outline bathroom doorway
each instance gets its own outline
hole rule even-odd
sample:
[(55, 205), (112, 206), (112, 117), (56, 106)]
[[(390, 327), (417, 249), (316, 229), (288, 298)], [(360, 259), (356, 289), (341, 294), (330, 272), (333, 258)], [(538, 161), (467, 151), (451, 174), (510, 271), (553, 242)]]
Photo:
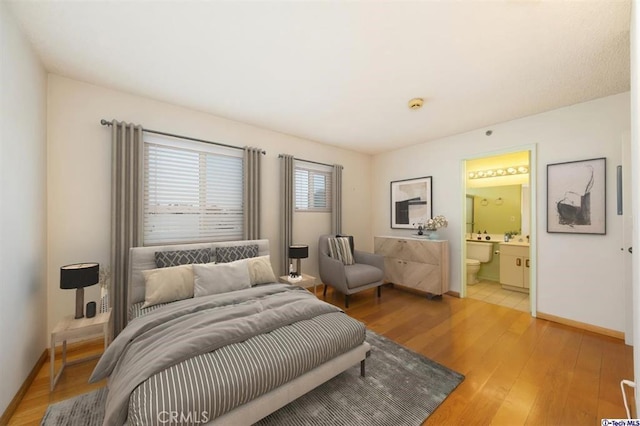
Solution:
[[(463, 242), (462, 275), (463, 282), (461, 296), (471, 298), (528, 312), (535, 316), (535, 259), (535, 214), (535, 179), (535, 146), (487, 154), (463, 160), (464, 228)], [(477, 256), (478, 247), (482, 247), (483, 255)], [(487, 248), (491, 247), (491, 257), (486, 257)]]

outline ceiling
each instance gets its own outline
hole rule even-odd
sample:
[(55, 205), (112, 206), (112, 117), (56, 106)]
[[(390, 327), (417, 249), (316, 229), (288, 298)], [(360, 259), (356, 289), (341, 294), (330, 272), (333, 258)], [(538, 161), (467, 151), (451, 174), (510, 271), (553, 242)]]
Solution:
[[(193, 1), (6, 1), (49, 72), (214, 114), (222, 117), (371, 155), (630, 90), (630, 0), (566, 1), (562, 0), (362, 1)], [(408, 101), (415, 97), (425, 98), (424, 108), (409, 110)]]

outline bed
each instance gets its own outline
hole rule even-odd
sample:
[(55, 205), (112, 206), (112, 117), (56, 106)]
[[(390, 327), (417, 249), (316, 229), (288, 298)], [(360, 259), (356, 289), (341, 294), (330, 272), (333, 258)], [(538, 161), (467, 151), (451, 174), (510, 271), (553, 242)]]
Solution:
[[(92, 374), (92, 382), (109, 376), (109, 390), (104, 424), (148, 425), (153, 424), (212, 424), (247, 425), (252, 424), (359, 362), (364, 376), (364, 364), (370, 345), (364, 341), (365, 329), (363, 324), (349, 317), (336, 307), (321, 301), (301, 287), (276, 283), (270, 266), (268, 240), (239, 241), (132, 248), (130, 254), (128, 324), (107, 349)], [(156, 292), (154, 278), (164, 276), (164, 292)], [(185, 297), (183, 287), (192, 279), (194, 297)], [(206, 252), (216, 263), (205, 263)], [(167, 282), (172, 283), (167, 301)]]

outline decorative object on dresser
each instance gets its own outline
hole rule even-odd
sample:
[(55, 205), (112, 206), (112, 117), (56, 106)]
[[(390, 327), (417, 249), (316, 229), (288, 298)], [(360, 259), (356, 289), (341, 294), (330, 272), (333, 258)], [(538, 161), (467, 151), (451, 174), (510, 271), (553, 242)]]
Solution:
[(377, 287), (377, 296), (380, 297), (380, 286), (383, 284), (385, 264), (382, 256), (357, 250), (353, 250), (352, 257), (355, 263), (347, 265), (344, 261), (330, 256), (330, 249), (329, 238), (342, 239), (348, 243), (337, 245), (343, 247), (350, 247), (350, 241), (349, 237), (333, 237), (329, 235), (323, 235), (319, 237), (318, 247), (319, 271), (321, 280), (324, 285), (323, 295), (326, 296), (327, 285), (331, 286), (345, 295), (345, 308), (349, 308), (349, 295), (371, 288)]
[(429, 219), (424, 223), (418, 223), (417, 225), (418, 233), (417, 231), (418, 236), (426, 235), (428, 239), (438, 240), (439, 236), (437, 231), (441, 228), (448, 227), (448, 222), (445, 216), (441, 215), (438, 215), (434, 217)]
[(75, 319), (84, 318), (84, 287), (92, 286), (99, 282), (99, 264), (94, 262), (89, 263), (79, 263), (62, 266), (60, 270), (60, 289), (76, 289), (76, 302)]
[(290, 270), (290, 276), (295, 278), (302, 275), (301, 268), (301, 259), (308, 258), (308, 245), (290, 245), (288, 251), (288, 255), (289, 259), (297, 259), (295, 272)]
[(445, 294), (449, 289), (449, 265), (448, 240), (429, 240), (414, 238), (407, 238), (376, 236), (374, 240), (374, 253), (384, 256), (385, 272), (385, 281), (427, 293), (429, 297)]

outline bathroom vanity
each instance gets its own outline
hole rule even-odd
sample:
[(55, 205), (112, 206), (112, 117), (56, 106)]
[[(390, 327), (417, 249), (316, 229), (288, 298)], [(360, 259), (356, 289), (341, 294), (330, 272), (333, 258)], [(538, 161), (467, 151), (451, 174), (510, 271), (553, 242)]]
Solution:
[(528, 293), (529, 291), (530, 270), (529, 243), (510, 242), (510, 243), (500, 243), (500, 282), (503, 288)]
[(385, 281), (427, 293), (427, 296), (440, 295), (449, 291), (449, 265), (448, 240), (432, 240), (421, 238), (407, 238), (376, 236), (374, 240), (374, 249), (375, 253), (383, 255), (385, 264)]

